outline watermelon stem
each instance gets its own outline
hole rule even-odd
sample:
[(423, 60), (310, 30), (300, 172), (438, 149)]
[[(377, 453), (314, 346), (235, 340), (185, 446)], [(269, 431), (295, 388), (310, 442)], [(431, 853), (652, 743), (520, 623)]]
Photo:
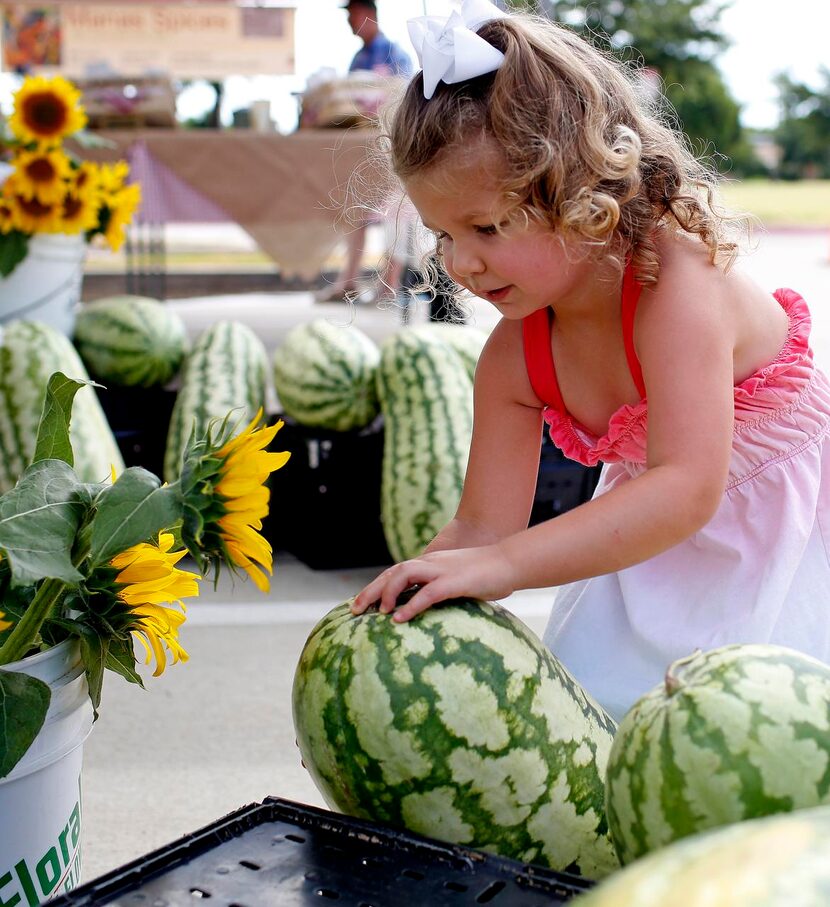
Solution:
[(666, 693), (669, 697), (673, 695), (684, 686), (682, 680), (678, 677), (676, 672), (680, 671), (700, 655), (702, 650), (697, 648), (689, 655), (676, 660), (669, 665), (666, 671), (664, 682)]

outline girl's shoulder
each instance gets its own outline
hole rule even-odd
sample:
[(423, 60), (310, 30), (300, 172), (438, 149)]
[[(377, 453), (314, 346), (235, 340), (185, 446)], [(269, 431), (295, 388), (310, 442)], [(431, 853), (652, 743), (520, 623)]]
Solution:
[(541, 405), (532, 388), (527, 371), (525, 358), (522, 320), (501, 318), (492, 330), (479, 358), (476, 374), (476, 385), (478, 389), (490, 388), (509, 400), (531, 406)]
[(656, 285), (644, 294), (644, 298), (691, 301), (695, 299), (712, 300), (729, 293), (733, 278), (731, 272), (712, 262), (708, 248), (697, 239), (681, 234), (663, 236), (658, 244), (660, 267), (659, 277)]

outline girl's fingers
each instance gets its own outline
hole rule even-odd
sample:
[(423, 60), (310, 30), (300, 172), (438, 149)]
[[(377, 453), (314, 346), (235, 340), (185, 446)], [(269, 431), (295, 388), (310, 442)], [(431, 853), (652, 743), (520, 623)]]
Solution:
[(370, 583), (356, 596), (350, 610), (355, 616), (364, 613), (370, 605), (379, 602), (379, 610), (383, 613), (391, 613), (395, 608), (398, 598), (404, 590), (418, 583), (428, 582), (432, 573), (426, 565), (413, 561), (407, 561), (396, 565), (386, 570)]
[(405, 622), (409, 620), (432, 606), (446, 597), (435, 590), (438, 583), (431, 583), (421, 587), (421, 588), (407, 603), (396, 610), (391, 618), (397, 622)]

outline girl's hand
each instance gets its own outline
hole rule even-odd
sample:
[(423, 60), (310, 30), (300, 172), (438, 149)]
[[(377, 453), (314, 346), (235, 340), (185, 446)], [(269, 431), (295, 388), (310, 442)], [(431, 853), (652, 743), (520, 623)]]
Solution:
[(394, 612), (393, 619), (403, 623), (438, 602), (457, 597), (465, 596), (491, 600), (505, 597), (514, 591), (513, 566), (497, 544), (480, 547), (435, 551), (390, 567), (364, 588), (356, 597), (351, 609), (354, 615), (362, 614), (370, 605), (379, 601), (382, 614), (394, 611), (399, 594), (415, 584), (420, 587), (408, 602)]

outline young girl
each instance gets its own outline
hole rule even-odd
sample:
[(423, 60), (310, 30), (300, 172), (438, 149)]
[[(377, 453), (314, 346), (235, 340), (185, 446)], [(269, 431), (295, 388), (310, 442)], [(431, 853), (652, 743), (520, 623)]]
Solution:
[[(808, 306), (793, 289), (768, 293), (728, 266), (736, 248), (724, 239), (725, 224), (709, 206), (708, 177), (672, 132), (649, 115), (625, 71), (577, 37), (550, 22), (501, 15), (494, 7), (489, 21), (418, 26), (430, 30), (421, 55), (426, 70), (413, 77), (390, 129), (392, 165), (426, 226), (436, 233), (445, 268), (456, 282), (490, 303), (503, 315), (483, 351), (476, 374), (474, 431), (465, 486), (456, 515), (419, 557), (387, 569), (355, 597), (355, 614), (379, 600), (381, 611), (392, 612), (399, 593), (415, 584), (421, 588), (393, 617), (403, 622), (441, 600), (463, 595), (498, 600), (521, 588), (559, 586), (544, 642), (596, 699), (617, 719), (662, 677), (670, 661), (694, 651), (731, 643), (777, 643), (826, 659), (830, 656), (830, 383), (811, 361)], [(585, 464), (606, 464), (594, 499), (556, 518), (527, 529), (537, 473), (542, 419), (564, 454)], [(499, 54), (472, 66), (469, 50), (478, 40)], [(444, 54), (435, 70), (436, 47)]]

